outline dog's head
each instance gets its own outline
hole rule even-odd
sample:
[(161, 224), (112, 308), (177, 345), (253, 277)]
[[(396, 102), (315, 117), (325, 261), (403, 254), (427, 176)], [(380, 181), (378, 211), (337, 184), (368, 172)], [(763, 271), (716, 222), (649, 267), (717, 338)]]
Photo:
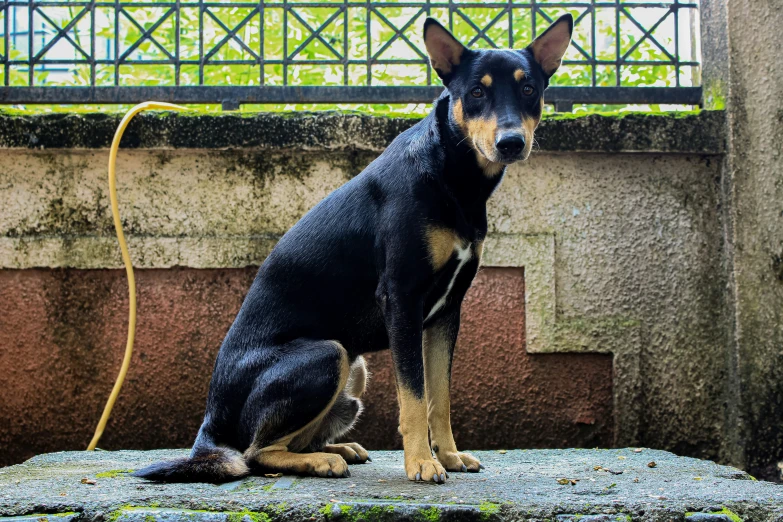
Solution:
[(521, 50), (472, 50), (465, 47), (446, 29), (434, 19), (428, 18), (424, 25), (424, 41), (433, 67), (450, 93), (450, 124), (456, 126), (475, 150), (478, 158), (487, 173), (499, 172), (503, 166), (527, 158), (531, 150), (534, 131), (540, 120), (543, 108), (543, 94), (550, 78), (558, 68), (569, 45), (573, 28), (573, 17), (569, 14), (562, 16), (528, 46)]

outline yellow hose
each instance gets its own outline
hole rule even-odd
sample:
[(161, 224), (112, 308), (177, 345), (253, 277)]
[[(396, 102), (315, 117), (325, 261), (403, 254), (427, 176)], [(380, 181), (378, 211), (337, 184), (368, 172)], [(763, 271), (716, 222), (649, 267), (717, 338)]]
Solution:
[(129, 311), (127, 344), (121, 368), (92, 439), (88, 446), (87, 450), (94, 450), (103, 433), (129, 368), (134, 344), (136, 320), (136, 290), (134, 273), (120, 218), (116, 187), (116, 159), (121, 138), (131, 119), (137, 114), (143, 111), (152, 109), (181, 111), (187, 109), (183, 107), (163, 102), (146, 102), (135, 106), (126, 113), (116, 131), (111, 145), (108, 169), (110, 199), (114, 225), (127, 275), (129, 291)]

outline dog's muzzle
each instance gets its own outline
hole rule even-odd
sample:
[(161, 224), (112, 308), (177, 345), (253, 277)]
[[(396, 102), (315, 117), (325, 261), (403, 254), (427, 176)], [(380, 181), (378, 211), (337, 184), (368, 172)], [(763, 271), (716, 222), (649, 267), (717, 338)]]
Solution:
[(499, 134), (495, 143), (495, 147), (500, 157), (501, 162), (506, 163), (510, 163), (522, 159), (526, 144), (525, 138), (520, 132), (505, 132)]

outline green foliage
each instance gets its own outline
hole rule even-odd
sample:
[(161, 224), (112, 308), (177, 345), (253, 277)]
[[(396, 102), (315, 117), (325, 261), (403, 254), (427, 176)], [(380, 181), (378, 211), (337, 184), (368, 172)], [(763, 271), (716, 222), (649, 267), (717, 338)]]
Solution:
[[(247, 6), (212, 7), (200, 14), (198, 7), (184, 6), (179, 11), (179, 36), (177, 32), (177, 17), (165, 7), (125, 6), (115, 27), (113, 6), (96, 8), (96, 59), (114, 60), (113, 43), (117, 38), (119, 55), (131, 60), (150, 63), (121, 64), (115, 78), (114, 64), (96, 65), (95, 80), (97, 86), (149, 86), (200, 85), (275, 86), (342, 85), (359, 86), (426, 85), (428, 73), (420, 27), (425, 15), (418, 7), (377, 7), (368, 14), (364, 7), (351, 7), (339, 14), (340, 1), (333, 7), (309, 7), (304, 1), (289, 11), (276, 7), (265, 7), (263, 15), (255, 10), (257, 3), (247, 0)], [(674, 54), (674, 17), (664, 8), (624, 8), (604, 7), (584, 16), (575, 27), (573, 43), (552, 83), (559, 86), (676, 86), (677, 76), (674, 66), (648, 63), (669, 61), (669, 56), (638, 28), (634, 20), (649, 29), (665, 16), (652, 35), (670, 54)], [(513, 18), (498, 8), (464, 7), (450, 16), (448, 9), (432, 7), (429, 14), (445, 22), (452, 20), (454, 34), (465, 43), (478, 48), (525, 46), (557, 17), (568, 11), (578, 20), (584, 9), (558, 6), (559, 1), (541, 0), (534, 20), (529, 9), (513, 9)], [(372, 113), (421, 114), (428, 112), (427, 104), (389, 105), (346, 104), (282, 104), (261, 107), (266, 110), (354, 109)], [(35, 70), (33, 85), (89, 86), (92, 72), (87, 64), (75, 64), (66, 73)], [(62, 28), (79, 13), (81, 7), (46, 7), (46, 14)], [(90, 50), (89, 17), (84, 17), (69, 34), (77, 45)], [(680, 85), (699, 84), (698, 71), (684, 67), (680, 74)], [(10, 85), (28, 85), (28, 72), (21, 68), (10, 71)], [(153, 62), (169, 60), (174, 54), (178, 39), (181, 67)], [(27, 59), (26, 51), (11, 47), (9, 54), (12, 60)], [(693, 43), (686, 45), (684, 32), (680, 37), (680, 53), (693, 53)], [(577, 107), (576, 111), (611, 110), (611, 106)], [(601, 62), (620, 58), (630, 63), (618, 66)], [(300, 62), (284, 67), (281, 62), (285, 56)], [(152, 38), (141, 39), (144, 31), (154, 28)], [(395, 38), (395, 30), (405, 27), (404, 38)], [(62, 40), (56, 47), (67, 50), (71, 44)], [(388, 63), (392, 60), (413, 60), (419, 63)], [(202, 57), (208, 59), (201, 73), (198, 65)], [(595, 66), (587, 62), (593, 55), (600, 62)], [(659, 106), (633, 107), (659, 111)], [(243, 110), (258, 110), (259, 106), (243, 106)], [(320, 64), (300, 63), (315, 60), (328, 61)], [(226, 38), (230, 31), (236, 31), (236, 38)], [(347, 57), (342, 56), (347, 36)], [(437, 84), (437, 77), (429, 72), (431, 81)], [(312, 32), (325, 25), (315, 38)], [(483, 28), (486, 38), (474, 28)], [(595, 36), (590, 22), (595, 19)], [(687, 29), (687, 19), (679, 21)], [(284, 17), (288, 27), (284, 35)]]

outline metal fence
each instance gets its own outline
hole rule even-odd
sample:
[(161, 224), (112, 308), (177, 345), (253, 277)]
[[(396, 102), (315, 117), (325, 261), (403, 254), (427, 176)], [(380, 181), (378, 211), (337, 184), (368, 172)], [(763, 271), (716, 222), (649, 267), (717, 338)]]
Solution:
[(0, 0), (0, 104), (134, 103), (150, 99), (180, 103), (222, 103), (227, 110), (248, 103), (421, 103), (431, 101), (442, 90), (429, 65), (421, 38), (421, 25), (426, 15), (441, 19), (468, 46), (499, 48), (524, 46), (564, 11), (576, 16), (574, 39), (562, 67), (545, 97), (560, 110), (569, 110), (573, 104), (700, 104), (698, 3), (677, 1), (491, 1), (270, 1), (260, 0), (136, 1)]

